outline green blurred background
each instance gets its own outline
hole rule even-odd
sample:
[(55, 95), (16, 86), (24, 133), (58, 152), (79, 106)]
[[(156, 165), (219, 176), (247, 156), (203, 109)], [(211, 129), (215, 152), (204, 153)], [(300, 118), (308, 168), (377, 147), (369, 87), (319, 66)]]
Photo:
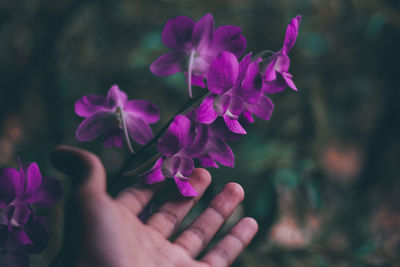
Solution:
[[(103, 149), (100, 141), (79, 144), (74, 138), (74, 132), (81, 120), (74, 113), (74, 101), (86, 94), (105, 94), (111, 85), (117, 84), (133, 99), (148, 99), (159, 106), (162, 113), (160, 122), (153, 127), (156, 133), (187, 100), (186, 87), (180, 74), (169, 77), (155, 77), (149, 70), (150, 63), (167, 50), (162, 44), (160, 36), (164, 23), (174, 16), (185, 15), (197, 20), (206, 13), (213, 13), (217, 25), (230, 24), (241, 26), (248, 43), (247, 51), (258, 52), (265, 49), (277, 50), (281, 47), (286, 27), (292, 17), (300, 13), (303, 18), (297, 43), (291, 53), (291, 71), (299, 91), (287, 90), (271, 97), (276, 107), (270, 122), (258, 121), (248, 129), (248, 135), (232, 145), (236, 156), (236, 168), (210, 169), (214, 180), (204, 199), (190, 217), (194, 217), (226, 182), (234, 181), (243, 185), (247, 195), (222, 233), (241, 216), (254, 216), (260, 224), (260, 233), (233, 266), (400, 266), (400, 182), (399, 178), (400, 140), (400, 89), (398, 85), (400, 34), (400, 1), (380, 0), (166, 0), (162, 1), (148, 0), (61, 0), (1, 0), (0, 6), (0, 166), (16, 166), (16, 157), (40, 163), (42, 173), (59, 177), (68, 192), (68, 180), (50, 166), (49, 155), (55, 146), (65, 143), (95, 151), (101, 158), (112, 177), (129, 155), (125, 148)], [(44, 253), (32, 257), (33, 266), (45, 266), (60, 247), (63, 207), (62, 202), (55, 209), (38, 211), (47, 217), (52, 236), (50, 246)], [(170, 186), (168, 192), (174, 192), (174, 187)], [(196, 87), (196, 94), (203, 92)]]

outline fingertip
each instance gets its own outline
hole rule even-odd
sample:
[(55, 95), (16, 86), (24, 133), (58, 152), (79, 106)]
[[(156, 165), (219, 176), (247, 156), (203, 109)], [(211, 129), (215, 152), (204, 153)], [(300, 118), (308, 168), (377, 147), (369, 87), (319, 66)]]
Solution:
[(239, 199), (239, 202), (243, 200), (245, 195), (243, 187), (239, 184), (234, 182), (229, 182), (231, 183), (226, 184), (224, 190), (228, 190), (227, 191), (229, 195), (238, 199)]
[(251, 217), (243, 217), (240, 223), (244, 225), (246, 228), (250, 229), (256, 233), (258, 232), (259, 228), (258, 222), (253, 218)]
[(196, 168), (190, 177), (197, 180), (202, 184), (210, 185), (212, 179), (210, 174), (206, 169), (202, 168)]
[(71, 181), (73, 187), (77, 187), (83, 184), (88, 182), (91, 188), (105, 188), (105, 170), (103, 165), (100, 159), (94, 154), (88, 151), (81, 149), (65, 145), (61, 145), (54, 149), (51, 155), (51, 161), (54, 167), (72, 178)]

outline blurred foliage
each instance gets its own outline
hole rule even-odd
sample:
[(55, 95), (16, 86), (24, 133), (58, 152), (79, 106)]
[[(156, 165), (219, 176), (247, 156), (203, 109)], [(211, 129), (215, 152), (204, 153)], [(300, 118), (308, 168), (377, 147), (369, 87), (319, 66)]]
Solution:
[[(117, 171), (128, 155), (126, 149), (102, 149), (100, 141), (77, 144), (73, 134), (80, 120), (73, 112), (74, 101), (86, 94), (104, 94), (112, 84), (117, 84), (132, 98), (150, 100), (159, 106), (162, 112), (161, 120), (153, 129), (157, 132), (185, 102), (187, 97), (182, 75), (155, 77), (148, 71), (151, 62), (166, 51), (161, 42), (160, 34), (164, 23), (170, 18), (182, 14), (197, 19), (208, 12), (213, 13), (217, 25), (229, 24), (240, 25), (248, 42), (248, 51), (275, 50), (280, 49), (287, 24), (296, 13), (303, 16), (298, 40), (291, 54), (291, 70), (299, 92), (287, 91), (272, 97), (276, 107), (270, 122), (257, 121), (249, 128), (247, 136), (232, 145), (236, 156), (236, 167), (211, 170), (214, 180), (200, 207), (228, 181), (240, 182), (248, 195), (231, 222), (243, 215), (256, 217), (260, 224), (260, 231), (255, 240), (233, 266), (394, 266), (400, 264), (400, 186), (398, 165), (400, 146), (400, 95), (397, 83), (400, 39), (400, 2), (395, 0), (212, 0), (195, 1), (191, 0), (113, 0), (65, 0), (61, 1), (39, 0), (2, 0), (0, 6), (0, 166), (16, 166), (15, 157), (38, 162), (43, 172), (62, 178), (67, 189), (68, 181), (51, 168), (48, 157), (55, 145), (64, 143), (75, 145), (94, 151), (101, 157), (111, 175)], [(33, 266), (44, 266), (56, 253), (60, 245), (63, 204), (56, 209), (42, 212), (47, 218), (54, 238), (45, 253), (32, 257)]]

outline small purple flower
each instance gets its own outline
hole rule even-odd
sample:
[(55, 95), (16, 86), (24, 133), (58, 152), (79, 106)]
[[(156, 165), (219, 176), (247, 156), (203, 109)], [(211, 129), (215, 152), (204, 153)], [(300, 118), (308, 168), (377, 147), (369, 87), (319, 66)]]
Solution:
[(228, 51), (234, 54), (239, 59), (244, 52), (246, 47), (246, 40), (241, 34), (241, 28), (236, 26), (228, 25), (221, 26), (214, 30), (214, 20), (211, 14), (206, 14), (197, 23), (185, 16), (179, 16), (167, 22), (162, 32), (162, 40), (165, 46), (173, 50), (173, 51), (162, 56), (152, 63), (150, 69), (155, 75), (162, 76), (166, 76), (174, 74), (178, 72), (187, 72), (187, 76), (189, 92), (190, 97), (192, 97), (191, 84), (205, 88), (204, 79), (208, 71), (209, 65), (214, 58), (223, 51)]
[(159, 120), (159, 111), (157, 107), (149, 101), (143, 100), (132, 100), (128, 101), (127, 95), (119, 89), (117, 85), (113, 85), (110, 89), (107, 96), (95, 95), (90, 95), (84, 96), (75, 102), (75, 111), (77, 115), (85, 118), (76, 131), (76, 137), (78, 141), (90, 141), (104, 134), (105, 138), (102, 146), (109, 147), (122, 147), (123, 137), (127, 143), (130, 150), (133, 154), (133, 150), (130, 142), (129, 135), (136, 142), (142, 145), (146, 144), (154, 136), (149, 125)]
[(271, 105), (264, 105), (260, 103), (262, 82), (259, 67), (259, 62), (255, 61), (251, 62), (251, 54), (247, 54), (239, 63), (234, 55), (228, 52), (223, 52), (217, 56), (211, 64), (208, 74), (208, 88), (212, 94), (206, 97), (196, 112), (196, 120), (201, 123), (210, 124), (214, 122), (217, 117), (221, 116), (225, 122), (228, 129), (234, 133), (241, 134), (247, 133), (238, 120), (242, 113), (248, 111), (253, 112), (251, 106), (258, 106), (259, 109), (263, 109), (262, 119), (269, 119), (272, 109)]
[(165, 179), (166, 177), (173, 178), (180, 192), (184, 196), (189, 197), (198, 195), (194, 188), (189, 183), (189, 177), (194, 170), (194, 164), (193, 159), (200, 155), (204, 149), (208, 136), (208, 128), (200, 124), (192, 125), (189, 119), (183, 115), (176, 115), (168, 130), (159, 141), (157, 145), (158, 151), (162, 154), (162, 158), (158, 159), (153, 167), (148, 171), (140, 175), (146, 183), (151, 184), (159, 182)]
[[(43, 207), (50, 207), (59, 201), (62, 196), (62, 192), (59, 181), (54, 178), (41, 175), (38, 165), (35, 162), (23, 164), (20, 161), (20, 169), (8, 168), (3, 169), (0, 175), (0, 248), (8, 252), (39, 253), (44, 250), (49, 239), (49, 235), (43, 218), (35, 215), (35, 211), (32, 205)], [(8, 257), (12, 260), (15, 255), (11, 253)]]
[(299, 15), (292, 19), (289, 25), (288, 25), (282, 49), (274, 53), (263, 62), (261, 63), (265, 68), (263, 76), (263, 92), (268, 93), (277, 93), (282, 91), (288, 86), (297, 92), (297, 88), (294, 83), (292, 79), (293, 76), (289, 73), (290, 60), (288, 54), (294, 45), (296, 41), (301, 20), (301, 16)]

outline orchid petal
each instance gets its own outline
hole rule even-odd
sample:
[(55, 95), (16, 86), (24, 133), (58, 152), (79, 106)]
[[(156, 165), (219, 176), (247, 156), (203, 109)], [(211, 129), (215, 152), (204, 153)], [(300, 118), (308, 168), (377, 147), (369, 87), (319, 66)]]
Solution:
[(125, 121), (128, 132), (134, 141), (142, 145), (144, 145), (152, 139), (154, 135), (149, 125), (140, 117), (134, 116), (129, 113), (125, 113), (124, 116)]
[(228, 116), (224, 115), (223, 118), (229, 130), (235, 133), (245, 135), (243, 134), (247, 134), (246, 133), (245, 129), (241, 126), (237, 119), (234, 119)]
[(114, 128), (110, 130), (107, 130), (105, 134), (105, 138), (102, 144), (103, 146), (107, 148), (114, 147), (122, 147), (123, 145), (123, 133), (122, 129), (118, 128)]
[(241, 85), (237, 91), (237, 94), (241, 96), (246, 102), (250, 103), (254, 103), (257, 102), (257, 101), (260, 96), (262, 85), (262, 80), (261, 75), (259, 71), (259, 67), (257, 62), (252, 62), (249, 66), (247, 70), (247, 72)]
[(229, 101), (229, 106), (227, 110), (233, 115), (238, 117), (242, 112), (244, 107), (244, 104), (242, 98), (238, 96), (234, 95), (231, 98), (230, 103)]
[(167, 76), (172, 75), (183, 70), (183, 65), (185, 60), (186, 54), (179, 52), (171, 52), (161, 56), (157, 59), (151, 64), (150, 69), (152, 73), (158, 76)]
[(218, 116), (217, 112), (214, 109), (213, 103), (215, 98), (215, 96), (210, 95), (205, 98), (199, 107), (196, 111), (196, 121), (201, 122), (199, 123), (209, 124), (213, 122)]
[(200, 156), (196, 159), (198, 159), (202, 167), (207, 168), (211, 167), (214, 168), (219, 168), (219, 166), (218, 165), (210, 155), (207, 154), (205, 155)]
[(191, 42), (193, 30), (195, 23), (193, 20), (185, 16), (178, 16), (178, 17), (171, 19), (166, 23), (162, 32), (162, 41), (164, 45), (171, 49), (179, 51), (185, 51), (191, 48)]
[(33, 162), (34, 163), (29, 164), (27, 168), (26, 167), (26, 172), (25, 174), (26, 176), (25, 193), (29, 193), (33, 192), (36, 193), (39, 191), (41, 183), (42, 183), (42, 176), (38, 167), (37, 163)]
[(107, 98), (109, 103), (112, 107), (118, 106), (123, 107), (127, 101), (128, 98), (125, 92), (121, 91), (117, 85), (113, 85), (108, 92)]
[(288, 25), (285, 37), (283, 48), (284, 53), (288, 53), (292, 48), (294, 45), (296, 41), (301, 20), (301, 16), (299, 15), (296, 16), (296, 17), (292, 19), (289, 25)]
[(207, 150), (210, 157), (214, 160), (215, 160), (221, 164), (228, 167), (234, 167), (234, 155), (232, 149), (223, 141), (219, 138), (212, 138), (207, 145)]
[(265, 120), (269, 120), (272, 114), (272, 112), (274, 108), (273, 102), (266, 96), (262, 96), (258, 101), (256, 104), (250, 105), (249, 106), (249, 111), (258, 117)]
[(108, 125), (110, 122), (110, 112), (106, 112), (102, 111), (98, 112), (91, 116), (85, 119), (79, 126), (76, 132), (76, 137), (78, 141), (87, 142), (85, 141), (90, 141), (100, 136), (105, 130), (109, 128)]
[[(189, 182), (178, 177), (174, 177), (175, 182), (181, 194), (186, 197), (193, 197), (199, 195)], [(187, 179), (189, 178), (183, 177)]]
[(61, 186), (60, 181), (52, 177), (48, 177), (44, 176), (42, 180), (41, 187), (36, 199), (35, 204), (41, 207), (48, 208), (49, 208), (58, 202), (62, 198), (62, 194), (63, 192)]
[(32, 242), (33, 243), (22, 250), (25, 252), (37, 254), (43, 252), (47, 246), (50, 239), (49, 231), (48, 230), (46, 226), (45, 220), (43, 217), (35, 216), (34, 215), (32, 222), (33, 223), (28, 223), (27, 227), (25, 227), (25, 231), (29, 238)]
[(165, 156), (169, 156), (173, 155), (184, 147), (192, 141), (190, 137), (191, 122), (188, 118), (183, 115), (177, 115), (171, 123), (166, 133), (160, 139), (157, 145), (157, 150)]
[(22, 178), (20, 172), (13, 168), (4, 168), (0, 176), (0, 208), (2, 208), (9, 204), (11, 202), (18, 196), (22, 194), (24, 190), (24, 186), (23, 175)]
[(130, 100), (132, 101), (128, 101), (124, 107), (124, 112), (133, 114), (134, 115), (141, 118), (146, 122), (150, 124), (152, 123), (156, 123), (159, 119), (160, 118), (160, 114), (159, 109), (155, 105), (148, 101), (144, 100)]
[(208, 48), (210, 44), (213, 37), (214, 27), (214, 20), (211, 14), (207, 14), (204, 16), (198, 21), (196, 23), (193, 30), (192, 41), (193, 46), (197, 48), (197, 51), (201, 51)]
[(262, 87), (262, 92), (267, 94), (271, 94), (278, 93), (284, 90), (286, 86), (286, 82), (285, 81), (281, 75), (279, 75), (275, 81), (269, 82), (265, 82), (264, 80)]
[(264, 74), (264, 78), (267, 82), (275, 80), (277, 77), (276, 73), (275, 66), (276, 59), (273, 59), (269, 64), (266, 69)]
[(202, 153), (207, 143), (207, 142), (209, 135), (208, 126), (207, 126), (203, 124), (197, 124), (195, 128), (195, 137), (193, 141), (193, 143), (189, 148), (185, 149), (185, 154), (191, 157), (192, 158), (194, 158)]
[(88, 117), (99, 111), (111, 110), (110, 109), (107, 97), (106, 97), (99, 95), (86, 95), (79, 99), (75, 102), (75, 113), (79, 116), (84, 117)]
[(193, 173), (194, 169), (194, 164), (193, 159), (188, 157), (182, 156), (180, 158), (179, 172), (184, 176), (189, 176)]
[(21, 250), (21, 247), (23, 247), (22, 251), (23, 250), (25, 250), (26, 246), (31, 245), (33, 244), (26, 232), (22, 229), (16, 228), (9, 231), (11, 232), (10, 236), (10, 240), (8, 240), (7, 249), (10, 251)]
[(226, 25), (219, 27), (215, 30), (211, 46), (211, 50), (212, 48), (218, 55), (222, 51), (227, 51), (233, 53), (238, 59), (242, 56), (246, 48), (246, 39), (242, 36), (240, 27), (229, 25)]
[(162, 172), (162, 170), (161, 168), (163, 163), (163, 159), (161, 158), (157, 160), (153, 167), (149, 170), (141, 174), (140, 175), (140, 176), (146, 184), (152, 184), (163, 181), (165, 178), (165, 177)]
[(208, 71), (207, 78), (208, 88), (211, 92), (219, 95), (229, 90), (234, 86), (238, 76), (239, 64), (237, 59), (235, 55), (229, 52), (224, 51), (218, 56), (213, 60)]
[(292, 79), (293, 76), (290, 74), (285, 72), (281, 74), (283, 75), (282, 76), (286, 83), (289, 87), (296, 91), (298, 91), (298, 90)]
[(278, 56), (277, 56), (274, 67), (275, 71), (279, 73), (287, 72), (289, 68), (290, 64), (290, 60), (289, 57), (283, 54), (282, 54)]
[(9, 230), (10, 230), (14, 228), (23, 228), (28, 221), (31, 214), (31, 209), (26, 205), (15, 205), (14, 208), (11, 219), (10, 218)]
[(243, 114), (244, 118), (251, 123), (254, 123), (255, 121), (253, 117), (251, 112), (249, 110), (245, 110), (242, 114)]
[[(248, 67), (251, 62), (251, 57), (252, 53), (251, 52), (247, 54), (246, 54), (243, 58), (239, 63), (238, 72), (238, 76), (236, 84), (236, 87), (240, 87), (243, 80), (247, 72)], [(257, 60), (256, 62), (258, 63)]]
[(162, 173), (167, 177), (173, 177), (178, 173), (181, 163), (181, 157), (177, 156), (172, 156), (174, 157), (169, 157), (163, 160), (162, 169)]
[[(192, 85), (194, 85), (198, 86), (202, 88), (205, 88), (206, 86), (204, 81), (205, 77), (201, 76), (193, 75), (192, 73)], [(187, 77), (187, 74), (186, 75)]]
[(216, 112), (220, 115), (223, 115), (228, 110), (231, 100), (232, 96), (228, 94), (224, 94), (216, 97), (214, 103), (214, 108)]

